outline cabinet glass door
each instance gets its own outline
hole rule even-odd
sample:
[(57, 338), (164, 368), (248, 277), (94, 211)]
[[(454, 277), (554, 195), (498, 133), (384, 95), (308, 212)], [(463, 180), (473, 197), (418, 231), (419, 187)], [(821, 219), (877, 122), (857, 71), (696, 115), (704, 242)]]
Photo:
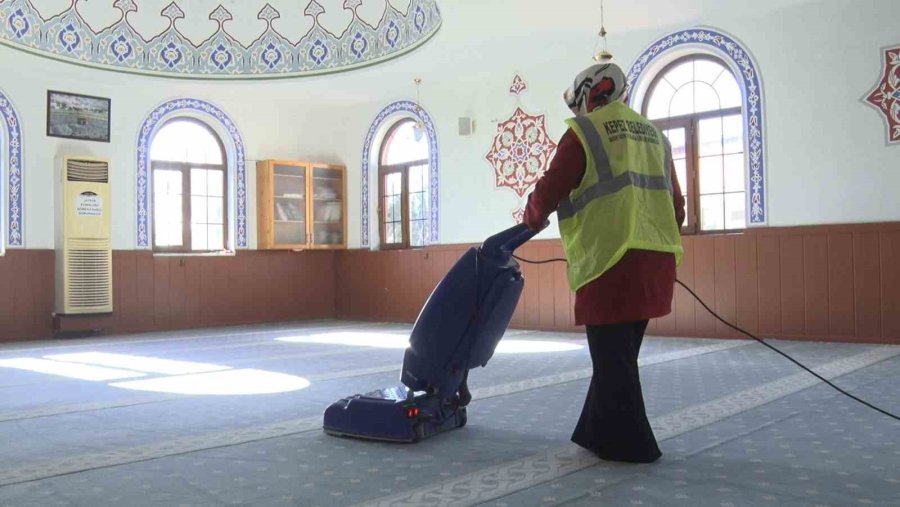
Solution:
[(336, 246), (343, 245), (345, 241), (344, 236), (344, 225), (343, 209), (344, 195), (343, 172), (339, 169), (334, 169), (326, 167), (314, 167), (313, 172), (313, 210), (313, 243), (317, 245)]
[(300, 166), (275, 164), (273, 168), (273, 195), (274, 243), (284, 245), (302, 245), (307, 243), (307, 216), (306, 185), (307, 171), (306, 167)]

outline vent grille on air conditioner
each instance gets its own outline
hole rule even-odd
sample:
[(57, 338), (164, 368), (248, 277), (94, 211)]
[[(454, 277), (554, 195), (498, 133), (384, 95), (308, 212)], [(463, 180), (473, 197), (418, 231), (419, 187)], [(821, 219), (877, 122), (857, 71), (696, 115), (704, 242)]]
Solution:
[(85, 160), (67, 159), (66, 175), (67, 181), (78, 182), (87, 182), (108, 183), (109, 164), (104, 161), (89, 161)]
[(111, 307), (112, 301), (110, 246), (108, 240), (92, 241), (70, 241), (67, 253), (68, 275), (68, 306), (73, 310), (83, 310), (105, 308)]

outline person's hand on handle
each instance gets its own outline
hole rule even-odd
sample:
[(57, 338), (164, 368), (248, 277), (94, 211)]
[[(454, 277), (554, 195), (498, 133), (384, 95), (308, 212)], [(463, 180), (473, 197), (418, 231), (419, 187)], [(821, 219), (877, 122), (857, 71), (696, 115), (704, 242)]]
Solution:
[(549, 226), (549, 220), (545, 217), (531, 209), (531, 199), (533, 195), (532, 193), (529, 197), (529, 206), (527, 206), (523, 217), (523, 222), (530, 230), (539, 232)]
[(549, 220), (545, 219), (542, 221), (535, 220), (533, 217), (529, 217), (526, 213), (524, 220), (525, 225), (531, 230), (536, 232), (540, 232), (547, 228), (550, 224)]

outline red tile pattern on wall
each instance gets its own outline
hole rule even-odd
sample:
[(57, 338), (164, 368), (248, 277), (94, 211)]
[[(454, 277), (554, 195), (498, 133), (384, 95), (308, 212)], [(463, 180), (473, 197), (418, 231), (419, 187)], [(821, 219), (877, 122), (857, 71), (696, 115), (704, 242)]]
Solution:
[[(685, 257), (678, 271), (679, 278), (694, 290), (724, 318), (762, 336), (795, 339), (868, 342), (900, 344), (900, 223), (869, 224), (755, 229), (742, 234), (685, 236)], [(336, 314), (338, 318), (380, 321), (413, 322), (434, 286), (470, 245), (451, 245), (401, 252), (344, 251), (336, 253)], [(572, 312), (574, 297), (568, 289), (563, 264), (523, 265), (526, 287), (512, 321), (512, 327), (549, 330), (575, 330)], [(684, 289), (676, 288), (672, 314), (650, 323), (651, 334), (668, 336), (735, 337), (740, 335), (710, 316)], [(516, 253), (534, 260), (563, 256), (558, 240), (529, 242)]]
[[(113, 251), (114, 313), (106, 316), (62, 317), (59, 324), (62, 330), (100, 329), (107, 333), (141, 332), (295, 320), (330, 318), (334, 317), (334, 255), (329, 252), (270, 252), (242, 251), (231, 257), (190, 257), (156, 256), (146, 251)], [(54, 252), (49, 250), (12, 250), (0, 259), (0, 280), (7, 281), (0, 286), (0, 341), (24, 340), (50, 337), (53, 333), (54, 289)]]

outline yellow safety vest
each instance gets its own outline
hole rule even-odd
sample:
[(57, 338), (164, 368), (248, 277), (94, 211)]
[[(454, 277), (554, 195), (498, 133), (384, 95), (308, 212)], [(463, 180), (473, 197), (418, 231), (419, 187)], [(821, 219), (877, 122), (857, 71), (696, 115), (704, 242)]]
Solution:
[(568, 124), (580, 139), (586, 155), (586, 171), (581, 183), (557, 209), (560, 231), (568, 262), (568, 280), (573, 291), (598, 278), (615, 265), (631, 249), (638, 249), (674, 253), (677, 265), (681, 263), (683, 248), (673, 206), (671, 174), (671, 147), (658, 128), (619, 100), (586, 115), (567, 120)]

